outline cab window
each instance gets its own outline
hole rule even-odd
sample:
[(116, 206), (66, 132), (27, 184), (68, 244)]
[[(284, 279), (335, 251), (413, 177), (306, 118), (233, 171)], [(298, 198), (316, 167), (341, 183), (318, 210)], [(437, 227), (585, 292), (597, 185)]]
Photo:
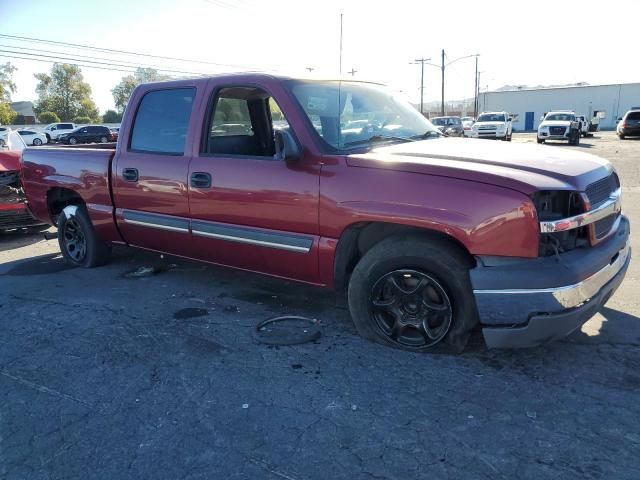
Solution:
[(261, 89), (254, 87), (231, 87), (220, 89), (214, 97), (212, 110), (208, 120), (202, 153), (212, 155), (227, 155), (257, 157), (274, 158), (275, 152), (274, 132), (279, 129), (288, 129), (289, 125), (277, 103), (268, 93)]

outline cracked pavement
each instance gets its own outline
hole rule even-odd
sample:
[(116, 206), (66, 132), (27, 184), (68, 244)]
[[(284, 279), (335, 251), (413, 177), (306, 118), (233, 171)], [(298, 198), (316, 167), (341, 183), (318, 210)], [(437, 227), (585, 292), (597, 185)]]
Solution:
[[(0, 479), (275, 479), (405, 479), (421, 478), (488, 479), (637, 479), (640, 468), (640, 310), (637, 257), (633, 260), (624, 283), (604, 310), (568, 339), (541, 348), (519, 351), (487, 351), (477, 337), (466, 353), (458, 356), (411, 354), (368, 343), (356, 335), (343, 299), (331, 292), (258, 276), (127, 249), (118, 249), (110, 266), (87, 270), (67, 268), (59, 257), (56, 241), (45, 241), (36, 233), (13, 232), (0, 235)], [(607, 132), (583, 141), (580, 147), (614, 161), (623, 182), (623, 206), (633, 225), (640, 225), (639, 141), (620, 142)], [(304, 315), (321, 320), (322, 337), (315, 342), (286, 348), (256, 344), (250, 328), (261, 319), (280, 314)], [(159, 273), (136, 279), (122, 276), (142, 266), (156, 266)], [(204, 316), (174, 315), (184, 308), (207, 310)], [(520, 134), (513, 141), (535, 141), (533, 136)], [(633, 227), (633, 248), (640, 247)]]

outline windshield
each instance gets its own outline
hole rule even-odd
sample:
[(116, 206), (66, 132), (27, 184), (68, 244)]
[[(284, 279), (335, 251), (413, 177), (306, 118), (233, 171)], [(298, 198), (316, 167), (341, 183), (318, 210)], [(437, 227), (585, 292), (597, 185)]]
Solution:
[(330, 145), (340, 149), (381, 140), (397, 141), (410, 140), (416, 137), (428, 136), (427, 132), (437, 132), (436, 128), (413, 107), (406, 101), (393, 95), (390, 91), (381, 86), (357, 82), (339, 81), (297, 81), (292, 88), (293, 93), (318, 134)]
[(456, 125), (460, 125), (461, 124), (461, 120), (457, 117), (437, 117), (431, 119), (431, 123), (434, 125), (441, 126)]
[(505, 115), (503, 114), (483, 114), (478, 117), (477, 123), (478, 122), (504, 122), (505, 120)]
[(575, 116), (574, 114), (566, 113), (550, 113), (545, 117), (545, 121), (575, 121)]

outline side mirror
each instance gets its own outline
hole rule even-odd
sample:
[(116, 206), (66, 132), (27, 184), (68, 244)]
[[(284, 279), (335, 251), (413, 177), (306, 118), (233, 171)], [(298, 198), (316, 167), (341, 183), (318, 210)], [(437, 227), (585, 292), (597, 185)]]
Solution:
[(274, 134), (275, 148), (276, 153), (275, 156), (277, 160), (292, 161), (296, 161), (302, 158), (301, 150), (290, 132), (286, 130), (276, 130)]

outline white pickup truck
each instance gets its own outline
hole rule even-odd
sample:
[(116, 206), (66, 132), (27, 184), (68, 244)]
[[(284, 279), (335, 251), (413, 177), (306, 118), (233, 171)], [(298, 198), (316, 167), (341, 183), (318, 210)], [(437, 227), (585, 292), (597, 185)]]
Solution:
[(569, 145), (579, 145), (581, 132), (579, 123), (576, 119), (576, 114), (572, 111), (553, 111), (545, 114), (541, 122), (538, 127), (537, 134), (537, 143), (543, 143), (548, 140), (568, 141)]
[(477, 121), (473, 124), (471, 136), (474, 138), (484, 138), (499, 139), (507, 141), (511, 141), (512, 137), (512, 118), (508, 113), (503, 111), (504, 112), (484, 112), (479, 115)]
[(590, 122), (585, 115), (578, 115), (576, 118), (580, 125), (580, 132), (583, 137), (587, 137), (589, 133), (590, 126)]

